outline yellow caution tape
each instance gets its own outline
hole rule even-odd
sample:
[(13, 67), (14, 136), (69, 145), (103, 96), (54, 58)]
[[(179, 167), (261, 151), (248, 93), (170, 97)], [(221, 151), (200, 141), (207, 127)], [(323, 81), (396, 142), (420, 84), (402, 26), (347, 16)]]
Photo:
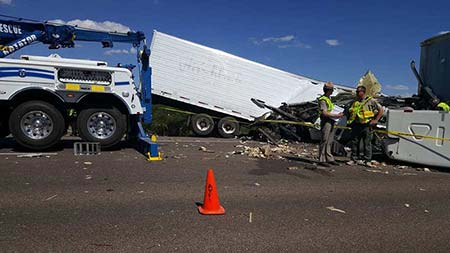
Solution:
[[(444, 138), (425, 135), (407, 133), (395, 131), (381, 130), (374, 130), (374, 132), (399, 136), (403, 136), (412, 137), (419, 139), (427, 139), (445, 141), (450, 141), (450, 138)], [(307, 127), (320, 127), (320, 125), (309, 122), (303, 122), (284, 120), (260, 120), (257, 122), (269, 123), (278, 124), (282, 124), (299, 125)], [(160, 109), (171, 111), (188, 114), (196, 114), (191, 112), (176, 109), (167, 107), (163, 107)], [(343, 126), (335, 126), (336, 129), (340, 129), (349, 130), (353, 129), (351, 127)], [(242, 124), (247, 122), (242, 122), (236, 121), (238, 122)]]

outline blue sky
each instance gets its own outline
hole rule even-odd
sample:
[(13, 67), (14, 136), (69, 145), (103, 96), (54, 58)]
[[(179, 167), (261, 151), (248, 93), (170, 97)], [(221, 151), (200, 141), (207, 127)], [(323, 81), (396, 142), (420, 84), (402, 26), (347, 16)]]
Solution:
[[(409, 63), (411, 59), (419, 60), (420, 52), (419, 43), (425, 39), (444, 31), (450, 30), (450, 1), (387, 1), (383, 0), (373, 1), (283, 1), (216, 0), (210, 1), (153, 0), (119, 1), (97, 0), (60, 1), (40, 0), (0, 0), (0, 14), (40, 20), (92, 20), (98, 22), (112, 21), (133, 29), (145, 32), (149, 40), (154, 29), (294, 73), (351, 86), (355, 85), (368, 68), (373, 71), (383, 86), (383, 91), (389, 94), (412, 94), (416, 92), (416, 82), (409, 68)], [(136, 63), (135, 55), (130, 52), (130, 46), (125, 44), (115, 44), (113, 50), (101, 48), (100, 44), (82, 43), (77, 48), (49, 51), (44, 45), (35, 45), (17, 52), (11, 57), (17, 57), (21, 54), (47, 55), (51, 53), (57, 53), (64, 57), (104, 60), (112, 64), (121, 63)]]

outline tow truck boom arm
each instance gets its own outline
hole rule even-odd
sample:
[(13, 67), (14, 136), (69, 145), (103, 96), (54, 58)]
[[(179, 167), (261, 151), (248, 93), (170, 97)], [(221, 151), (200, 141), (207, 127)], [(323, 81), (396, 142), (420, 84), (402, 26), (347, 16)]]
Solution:
[(141, 32), (130, 31), (126, 33), (112, 32), (92, 30), (75, 26), (69, 25), (46, 22), (40, 22), (17, 20), (8, 20), (0, 19), (0, 59), (20, 49), (33, 43), (38, 42), (49, 45), (49, 49), (67, 48), (71, 48), (75, 46), (74, 41), (78, 41), (101, 42), (103, 47), (113, 47), (113, 42), (129, 43), (136, 47), (140, 45), (141, 42), (145, 40), (145, 35)]

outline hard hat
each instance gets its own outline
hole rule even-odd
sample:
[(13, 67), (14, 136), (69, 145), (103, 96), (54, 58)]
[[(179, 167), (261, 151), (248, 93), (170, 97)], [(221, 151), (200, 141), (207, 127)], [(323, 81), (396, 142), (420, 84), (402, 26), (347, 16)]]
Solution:
[(324, 85), (324, 89), (334, 89), (334, 84), (331, 82), (326, 82)]

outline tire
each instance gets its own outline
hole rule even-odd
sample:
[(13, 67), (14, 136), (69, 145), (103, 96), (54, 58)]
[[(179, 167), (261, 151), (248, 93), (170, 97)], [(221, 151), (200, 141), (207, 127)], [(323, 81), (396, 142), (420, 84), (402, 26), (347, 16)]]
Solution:
[(224, 138), (232, 138), (238, 135), (239, 135), (239, 122), (235, 119), (231, 117), (224, 117), (219, 121), (217, 126), (219, 135)]
[(8, 126), (8, 122), (6, 119), (2, 121), (0, 121), (0, 138), (3, 138), (9, 135), (10, 133)]
[(9, 119), (9, 128), (15, 139), (18, 144), (26, 148), (33, 150), (44, 150), (53, 146), (59, 142), (64, 133), (65, 125), (65, 121), (60, 111), (50, 104), (46, 102), (37, 100), (23, 103), (16, 107), (12, 112)]
[(207, 136), (211, 134), (214, 129), (214, 122), (210, 115), (204, 114), (195, 114), (191, 119), (191, 126), (194, 133), (200, 136)]
[(122, 114), (119, 110), (113, 107), (114, 108), (89, 108), (81, 111), (78, 116), (77, 122), (78, 132), (80, 136), (84, 141), (93, 142), (99, 142), (103, 148), (110, 148), (119, 143), (125, 134), (127, 129), (127, 123), (126, 116)]

